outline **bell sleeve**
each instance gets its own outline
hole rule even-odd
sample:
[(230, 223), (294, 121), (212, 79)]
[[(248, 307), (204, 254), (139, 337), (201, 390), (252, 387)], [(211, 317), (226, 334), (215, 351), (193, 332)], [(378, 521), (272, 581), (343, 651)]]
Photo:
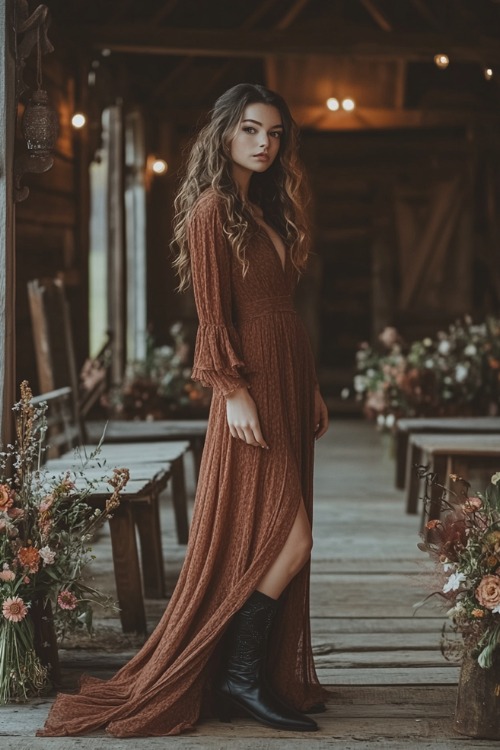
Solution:
[(224, 233), (221, 209), (214, 195), (200, 199), (189, 221), (187, 233), (190, 256), (194, 295), (199, 321), (195, 347), (192, 379), (221, 393), (225, 396), (240, 387), (249, 387), (241, 372), (246, 367), (242, 359), (239, 335), (232, 322), (231, 275), (231, 251)]

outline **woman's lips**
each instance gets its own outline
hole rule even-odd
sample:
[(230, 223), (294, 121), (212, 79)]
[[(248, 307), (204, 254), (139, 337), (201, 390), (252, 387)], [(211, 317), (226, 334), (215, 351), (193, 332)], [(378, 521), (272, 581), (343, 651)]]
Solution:
[(257, 159), (260, 161), (264, 161), (265, 162), (269, 161), (269, 155), (264, 153), (259, 154), (253, 156)]

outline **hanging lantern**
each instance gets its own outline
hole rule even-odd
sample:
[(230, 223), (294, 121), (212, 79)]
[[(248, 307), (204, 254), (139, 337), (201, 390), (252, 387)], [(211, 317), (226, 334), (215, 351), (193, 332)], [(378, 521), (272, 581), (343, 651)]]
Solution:
[(30, 155), (36, 155), (45, 156), (50, 155), (54, 149), (57, 139), (59, 128), (57, 113), (49, 101), (47, 91), (40, 89), (33, 93), (28, 102), (23, 116), (22, 125), (23, 134), (26, 140), (28, 151)]

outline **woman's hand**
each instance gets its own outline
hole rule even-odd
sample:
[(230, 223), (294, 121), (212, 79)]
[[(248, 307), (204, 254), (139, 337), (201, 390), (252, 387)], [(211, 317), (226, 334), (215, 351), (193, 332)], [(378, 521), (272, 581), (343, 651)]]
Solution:
[(329, 420), (328, 410), (320, 392), (319, 387), (316, 386), (315, 393), (314, 418), (315, 432), (314, 432), (316, 440), (323, 436), (326, 432), (328, 428)]
[(246, 387), (240, 387), (226, 396), (226, 408), (227, 420), (231, 435), (242, 440), (247, 444), (268, 449), (269, 447), (266, 443), (261, 432), (260, 424), (256, 406)]

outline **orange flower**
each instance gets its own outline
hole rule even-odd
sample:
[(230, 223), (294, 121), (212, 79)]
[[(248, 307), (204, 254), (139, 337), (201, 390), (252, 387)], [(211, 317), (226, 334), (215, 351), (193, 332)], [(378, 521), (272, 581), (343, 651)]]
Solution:
[(496, 566), (499, 562), (498, 558), (494, 555), (489, 555), (486, 561), (487, 566), (492, 568)]
[(31, 546), (27, 547), (21, 547), (18, 552), (17, 556), (20, 563), (25, 567), (27, 567), (30, 573), (35, 573), (38, 571), (40, 560), (40, 556), (39, 551), (35, 548)]
[(471, 613), (472, 615), (473, 616), (477, 618), (483, 618), (485, 614), (484, 610), (478, 609), (479, 608), (474, 608)]
[(440, 522), (439, 519), (432, 519), (426, 523), (426, 529), (432, 530), (438, 526)]
[(12, 489), (8, 485), (4, 484), (0, 484), (0, 511), (4, 511), (11, 507), (14, 501)]

